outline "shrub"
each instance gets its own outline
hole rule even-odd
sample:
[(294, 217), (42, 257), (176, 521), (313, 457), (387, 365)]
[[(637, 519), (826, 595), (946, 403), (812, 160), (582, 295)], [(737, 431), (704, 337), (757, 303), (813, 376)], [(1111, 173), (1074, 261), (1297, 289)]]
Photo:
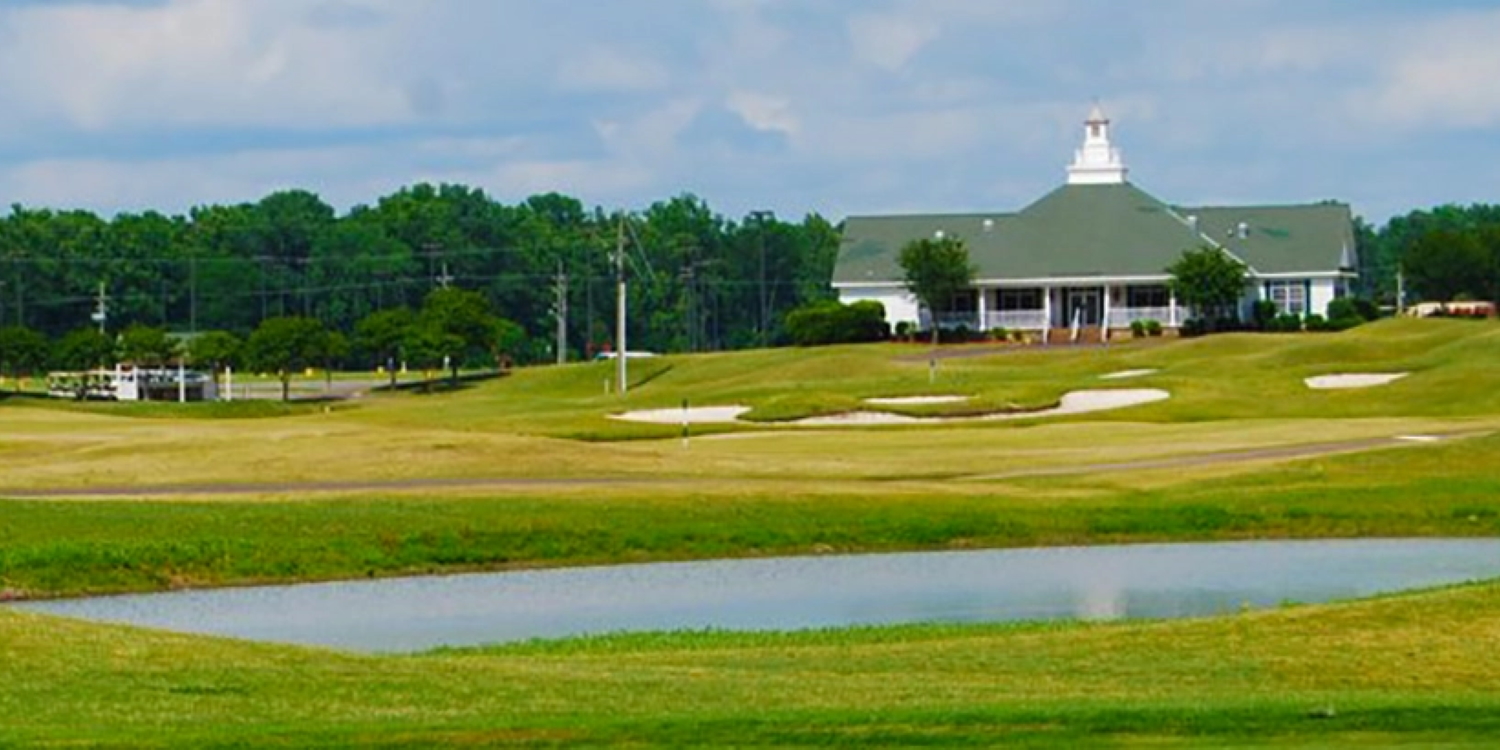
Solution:
[(1190, 318), (1182, 323), (1180, 327), (1180, 335), (1185, 338), (1189, 338), (1204, 335), (1207, 331), (1207, 325), (1201, 318)]
[(881, 341), (889, 337), (889, 327), (885, 320), (884, 306), (875, 301), (860, 301), (847, 306), (831, 300), (805, 306), (788, 314), (786, 321), (786, 329), (793, 342), (799, 346), (812, 346), (841, 343), (859, 343)]
[(1360, 318), (1366, 321), (1373, 321), (1379, 319), (1381, 315), (1380, 309), (1374, 301), (1363, 298), (1353, 298), (1353, 303)]
[(1355, 326), (1367, 320), (1361, 312), (1352, 298), (1340, 298), (1332, 301), (1327, 307), (1327, 318), (1331, 321), (1352, 321)]
[(909, 321), (899, 321), (895, 327), (895, 337), (902, 341), (910, 341), (916, 332), (916, 329), (913, 323)]
[(1153, 337), (1159, 337), (1163, 335), (1163, 326), (1158, 320), (1152, 319), (1144, 320), (1144, 327), (1148, 336)]
[(1296, 314), (1286, 313), (1282, 313), (1273, 318), (1269, 324), (1268, 330), (1272, 332), (1287, 333), (1301, 332), (1303, 328), (1302, 318)]
[(1262, 300), (1255, 302), (1252, 311), (1252, 323), (1255, 330), (1266, 331), (1271, 330), (1277, 315), (1277, 307), (1275, 303), (1269, 300)]
[(1005, 342), (1008, 337), (1008, 333), (1006, 329), (1002, 327), (992, 328), (989, 334), (990, 339), (997, 342)]
[(1133, 338), (1144, 338), (1147, 334), (1145, 322), (1141, 320), (1136, 320), (1131, 322), (1130, 327), (1131, 333)]
[(1305, 329), (1310, 332), (1325, 332), (1333, 330), (1327, 320), (1322, 315), (1311, 314), (1305, 317)]

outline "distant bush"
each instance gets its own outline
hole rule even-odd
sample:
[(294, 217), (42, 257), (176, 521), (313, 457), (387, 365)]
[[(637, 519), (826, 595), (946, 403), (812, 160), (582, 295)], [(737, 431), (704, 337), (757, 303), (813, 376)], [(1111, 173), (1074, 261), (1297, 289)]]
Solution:
[(1149, 337), (1161, 337), (1163, 334), (1163, 327), (1159, 320), (1152, 319), (1146, 319), (1143, 324), (1145, 331)]
[(1327, 307), (1327, 318), (1331, 321), (1354, 321), (1355, 326), (1370, 319), (1365, 316), (1354, 299), (1345, 297), (1333, 300)]
[(1264, 331), (1274, 330), (1273, 325), (1278, 313), (1277, 305), (1268, 299), (1255, 302), (1252, 311), (1252, 323), (1255, 330)]
[(1301, 332), (1303, 329), (1303, 322), (1301, 317), (1295, 314), (1289, 313), (1281, 313), (1273, 318), (1268, 324), (1265, 330), (1278, 333), (1288, 333)]
[(1353, 303), (1360, 318), (1366, 321), (1374, 321), (1380, 318), (1382, 314), (1378, 306), (1374, 301), (1363, 298), (1353, 298)]
[(789, 313), (786, 320), (786, 329), (793, 343), (799, 346), (812, 346), (843, 343), (860, 343), (882, 341), (889, 338), (890, 328), (885, 319), (885, 310), (882, 304), (872, 301), (860, 301), (847, 306), (831, 300), (812, 304)]
[(1203, 319), (1199, 318), (1190, 318), (1182, 323), (1179, 329), (1180, 336), (1187, 338), (1195, 337), (1203, 335), (1208, 332), (1207, 325)]
[(909, 321), (899, 321), (895, 327), (895, 337), (899, 340), (904, 341), (908, 341), (912, 339), (916, 331), (915, 325)]
[(975, 336), (974, 331), (965, 325), (960, 325), (950, 328), (944, 328), (939, 330), (939, 340), (942, 343), (953, 344), (960, 344), (969, 343), (975, 340)]
[(992, 341), (1001, 342), (1007, 341), (1008, 337), (1008, 330), (1002, 327), (997, 327), (990, 330), (989, 337)]
[(1304, 324), (1306, 331), (1313, 332), (1327, 332), (1333, 330), (1327, 319), (1320, 315), (1312, 314), (1305, 317)]
[(1130, 327), (1131, 333), (1133, 338), (1143, 338), (1147, 336), (1147, 331), (1145, 323), (1143, 320), (1136, 320), (1131, 322)]

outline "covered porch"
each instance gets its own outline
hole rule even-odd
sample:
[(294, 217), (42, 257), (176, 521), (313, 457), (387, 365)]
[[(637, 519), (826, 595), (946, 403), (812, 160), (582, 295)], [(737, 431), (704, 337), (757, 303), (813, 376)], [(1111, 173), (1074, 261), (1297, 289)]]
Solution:
[(1177, 328), (1187, 315), (1167, 285), (1161, 282), (1133, 283), (1102, 281), (1098, 283), (1064, 283), (1030, 286), (981, 286), (958, 299), (952, 312), (940, 317), (940, 325), (948, 328), (961, 326), (987, 331), (1000, 329), (1048, 334), (1053, 331), (1066, 330), (1075, 336), (1082, 330), (1099, 330), (1103, 338), (1107, 338), (1110, 331), (1127, 330), (1134, 322), (1153, 320), (1165, 328)]

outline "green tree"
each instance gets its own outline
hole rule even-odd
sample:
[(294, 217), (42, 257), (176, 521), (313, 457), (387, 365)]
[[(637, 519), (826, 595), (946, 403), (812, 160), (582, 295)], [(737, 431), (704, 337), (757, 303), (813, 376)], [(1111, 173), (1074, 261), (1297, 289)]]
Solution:
[(1424, 234), (1414, 240), (1402, 259), (1402, 266), (1410, 289), (1422, 299), (1435, 302), (1447, 302), (1465, 297), (1479, 299), (1495, 299), (1494, 257), (1475, 231), (1457, 231), (1438, 229)]
[(940, 314), (950, 310), (958, 293), (972, 286), (976, 270), (970, 261), (965, 243), (957, 237), (925, 238), (908, 243), (900, 250), (899, 263), (903, 271), (904, 285), (928, 311), (932, 321), (933, 346), (938, 344), (939, 330), (938, 319)]
[(357, 323), (355, 329), (355, 345), (358, 351), (374, 363), (387, 369), (391, 388), (396, 386), (398, 368), (402, 358), (403, 348), (410, 330), (417, 320), (411, 309), (400, 307), (378, 311), (366, 316)]
[(426, 343), (441, 342), (442, 356), (448, 360), (453, 384), (457, 384), (459, 367), (471, 356), (487, 355), (492, 363), (498, 364), (501, 357), (501, 319), (494, 314), (488, 300), (480, 293), (454, 288), (433, 290), (426, 299), (419, 317), (418, 327), (439, 332), (441, 337), (430, 337), (426, 331), (422, 334)]
[(33, 374), (44, 368), (49, 354), (49, 343), (43, 334), (23, 326), (11, 326), (0, 329), (0, 373), (15, 378)]
[(72, 331), (61, 338), (53, 351), (55, 364), (57, 369), (78, 371), (111, 365), (115, 357), (115, 341), (94, 328), (85, 328)]
[(164, 329), (135, 324), (127, 328), (120, 335), (116, 350), (122, 360), (142, 367), (161, 367), (174, 359), (177, 355), (177, 346)]
[(226, 368), (238, 365), (244, 344), (239, 338), (226, 331), (209, 331), (198, 335), (189, 342), (187, 349), (188, 360), (196, 367), (206, 367), (210, 370), (215, 386), (219, 386), (222, 373)]
[(464, 342), (460, 337), (445, 331), (431, 320), (420, 319), (405, 330), (401, 347), (410, 365), (421, 369), (424, 373), (422, 389), (425, 393), (431, 389), (431, 371), (440, 368), (445, 358), (451, 359), (454, 352), (463, 350)]
[(296, 316), (266, 319), (252, 334), (245, 345), (245, 358), (249, 367), (259, 372), (277, 374), (282, 386), (282, 401), (289, 401), (291, 375), (297, 371), (324, 363), (328, 347), (328, 332), (320, 322), (314, 319)]
[(1171, 277), (1169, 285), (1179, 302), (1193, 309), (1204, 322), (1207, 330), (1216, 330), (1219, 319), (1235, 317), (1238, 303), (1245, 293), (1247, 269), (1245, 265), (1219, 248), (1207, 246), (1185, 252), (1181, 258), (1165, 270)]

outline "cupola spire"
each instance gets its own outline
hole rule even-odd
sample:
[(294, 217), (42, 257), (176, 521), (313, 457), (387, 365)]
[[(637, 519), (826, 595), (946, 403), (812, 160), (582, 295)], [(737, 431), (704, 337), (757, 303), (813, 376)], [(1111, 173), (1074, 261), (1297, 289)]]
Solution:
[(1111, 121), (1104, 113), (1099, 104), (1095, 103), (1085, 123), (1085, 136), (1083, 145), (1076, 153), (1074, 162), (1068, 169), (1068, 185), (1108, 185), (1125, 183), (1128, 170), (1124, 164), (1119, 149), (1113, 147), (1110, 136)]

